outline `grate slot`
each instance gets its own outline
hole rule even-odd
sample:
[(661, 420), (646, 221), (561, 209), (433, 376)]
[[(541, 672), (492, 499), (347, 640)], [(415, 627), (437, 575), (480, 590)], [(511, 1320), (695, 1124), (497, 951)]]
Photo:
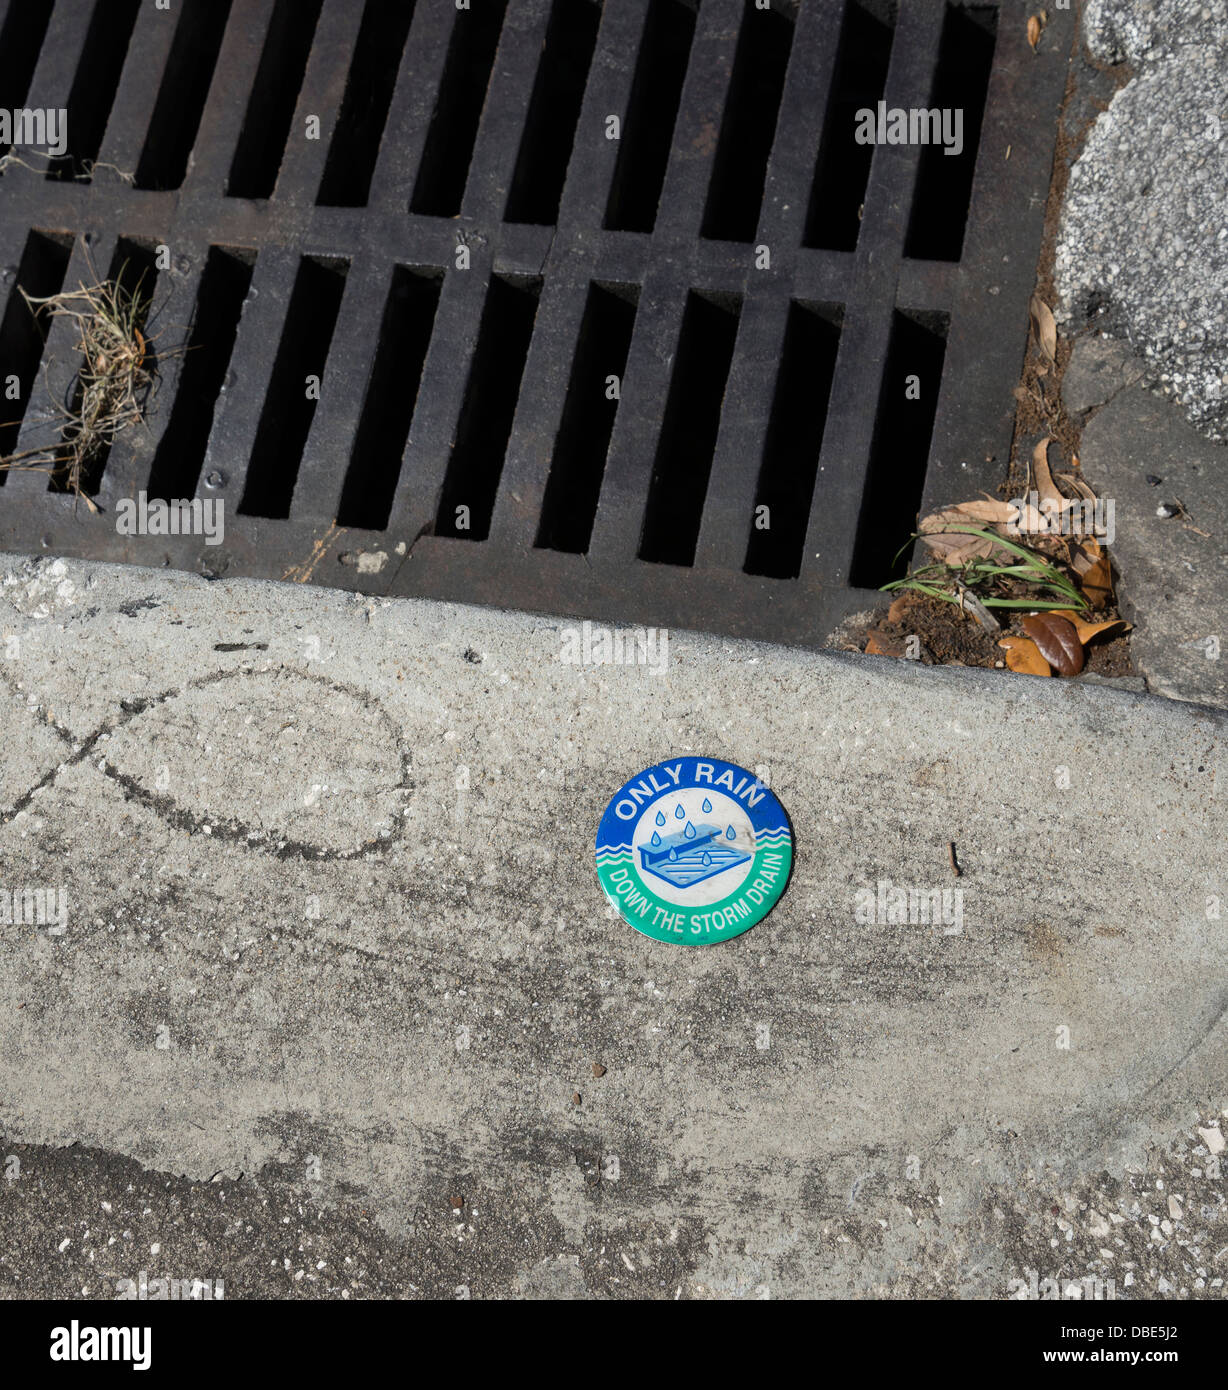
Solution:
[[(106, 278), (115, 283), (129, 295), (139, 294), (143, 305), (134, 319), (134, 327), (141, 332), (145, 331), (157, 284), (154, 247), (152, 243), (142, 243), (126, 238), (119, 238)], [(102, 443), (80, 474), (80, 490), (88, 496), (97, 496), (111, 451), (111, 443)], [(57, 493), (72, 491), (67, 475), (50, 478), (47, 491)], [(71, 407), (75, 412), (80, 406), (84, 396), (84, 386), (78, 377), (72, 392)], [(153, 345), (146, 337), (145, 361), (147, 369), (153, 373), (156, 369), (156, 358)], [(61, 436), (65, 443), (73, 437), (70, 430), (65, 430)]]
[(790, 306), (755, 498), (755, 508), (768, 507), (767, 528), (752, 523), (744, 568), (747, 573), (785, 579), (799, 576), (839, 344), (842, 310), (837, 306), (811, 306), (794, 301)]
[(709, 187), (701, 231), (703, 238), (745, 242), (752, 241), (756, 233), (775, 128), (793, 36), (793, 22), (776, 10), (745, 7)]
[[(849, 579), (855, 587), (874, 588), (903, 575), (907, 566), (907, 552), (898, 555), (916, 529), (944, 361), (949, 320), (945, 313), (918, 313), (896, 310), (893, 315)], [(908, 399), (908, 377), (917, 377), (917, 399)]]
[(97, 159), (119, 84), (129, 44), (138, 15), (140, 0), (96, 0), (91, 16), (78, 66), (66, 104), (67, 152), (49, 163), (46, 178), (56, 180), (86, 180), (93, 162)]
[(807, 213), (802, 245), (811, 248), (844, 251), (855, 251), (875, 146), (857, 143), (853, 137), (857, 110), (874, 109), (884, 95), (894, 33), (896, 5), (855, 0), (847, 6), (842, 24), (829, 103)]
[(459, 214), (484, 102), (493, 67), (508, 0), (488, 0), (476, 9), (457, 11), (436, 101), (409, 210), (420, 215), (451, 217)]
[(227, 196), (251, 199), (269, 198), (274, 190), (322, 6), (322, 0), (276, 0), (230, 171), (227, 187)]
[(331, 141), (317, 202), (329, 206), (362, 207), (367, 204), (375, 165), (393, 97), (400, 59), (404, 50), (414, 12), (414, 0), (366, 0), (337, 124)]
[(963, 108), (963, 150), (958, 156), (947, 155), (939, 144), (926, 145), (921, 151), (905, 253), (910, 258), (956, 261), (961, 257), (996, 39), (997, 8), (987, 6), (968, 8), (946, 5), (930, 105), (934, 108)]
[(348, 260), (307, 256), (300, 261), (250, 459), (239, 514), (271, 518), (288, 518), (298, 471), (318, 401), (308, 391), (307, 377), (316, 377), (322, 384), (330, 345), (340, 307), (349, 265)]
[(552, 225), (557, 222), (559, 207), (587, 78), (595, 47), (601, 12), (598, 0), (554, 0), (521, 140), (505, 214), (506, 222)]
[(395, 268), (384, 310), (376, 355), (366, 393), (336, 519), (340, 526), (374, 530), (386, 529), (390, 517), (442, 287), (442, 273), (399, 266)]
[[(24, 107), (34, 72), (51, 17), (53, 0), (14, 0), (9, 6), (3, 27), (0, 31), (0, 100), (9, 111)], [(0, 146), (0, 157), (9, 151), (12, 146)]]
[(605, 229), (648, 233), (653, 232), (696, 24), (696, 9), (685, 0), (651, 0), (640, 46), (604, 221)]
[(553, 452), (535, 546), (577, 554), (587, 553), (595, 518), (608, 450), (618, 408), (618, 399), (609, 397), (610, 376), (623, 379), (636, 317), (638, 286), (591, 284), (588, 291), (560, 427)]
[(214, 245), (209, 250), (196, 301), (196, 310), (170, 416), (156, 451), (148, 484), (148, 496), (165, 500), (194, 496), (206, 453), (217, 401), (226, 390), (226, 379), (244, 303), (251, 283), (255, 256), (253, 251)]
[[(488, 538), (495, 497), (529, 349), (541, 287), (540, 279), (494, 276), (490, 282), (457, 428), (456, 439), (445, 477), (436, 522), (436, 534), (480, 541)], [(458, 519), (458, 508), (467, 508), (467, 527)]]
[(231, 8), (231, 0), (184, 0), (145, 142), (135, 173), (135, 186), (142, 189), (171, 190), (180, 188), (198, 131)]
[[(16, 451), (20, 431), (36, 381), (48, 330), (46, 316), (35, 316), (22, 298), (21, 289), (34, 298), (57, 294), (63, 286), (72, 250), (72, 235), (32, 230), (28, 236), (0, 328), (0, 396), (4, 419), (0, 426), (0, 456), (7, 456)], [(17, 377), (18, 393), (16, 399), (10, 401), (7, 388), (10, 376)], [(0, 469), (0, 487), (6, 482), (8, 470)]]
[(717, 439), (722, 404), (741, 313), (741, 297), (707, 295), (693, 291), (688, 293), (641, 532), (639, 556), (643, 560), (689, 566), (693, 564), (710, 470)]

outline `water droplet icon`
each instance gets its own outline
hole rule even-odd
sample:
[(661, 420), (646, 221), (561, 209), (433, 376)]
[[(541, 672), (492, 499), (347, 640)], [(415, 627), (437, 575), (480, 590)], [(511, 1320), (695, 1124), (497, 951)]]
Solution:
[(702, 857), (702, 863), (705, 865), (711, 865), (712, 861), (710, 853), (705, 851)]
[(736, 833), (734, 828), (731, 824), (727, 829), (726, 834), (726, 838), (732, 840), (736, 839)]
[(709, 813), (713, 810), (712, 804), (709, 799), (705, 798), (702, 804), (702, 811), (705, 813)]
[(684, 830), (684, 834), (687, 839), (691, 839), (695, 837), (696, 833), (696, 829), (689, 820)]
[(666, 822), (666, 818), (663, 812), (659, 811), (656, 816), (655, 819), (657, 825), (664, 825)]
[(675, 817), (680, 819), (685, 817), (685, 808), (680, 802), (675, 809)]
[(659, 845), (661, 842), (661, 838), (658, 832), (654, 831), (651, 838), (651, 843), (654, 847)]
[(676, 861), (678, 857), (676, 849), (671, 848), (668, 856), (671, 861)]

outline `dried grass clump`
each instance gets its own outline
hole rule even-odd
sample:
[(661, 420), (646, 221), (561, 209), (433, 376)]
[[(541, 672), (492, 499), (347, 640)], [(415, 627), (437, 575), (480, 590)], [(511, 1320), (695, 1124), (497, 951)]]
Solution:
[(66, 402), (55, 405), (61, 424), (57, 444), (27, 449), (0, 460), (0, 469), (23, 468), (47, 472), (64, 489), (85, 500), (92, 510), (97, 510), (85, 488), (91, 467), (109, 448), (118, 434), (142, 421), (154, 376), (143, 331), (151, 299), (142, 293), (140, 282), (130, 290), (124, 286), (122, 269), (119, 277), (46, 297), (32, 297), (21, 291), (32, 313), (73, 320), (77, 330), (76, 350), (82, 360)]

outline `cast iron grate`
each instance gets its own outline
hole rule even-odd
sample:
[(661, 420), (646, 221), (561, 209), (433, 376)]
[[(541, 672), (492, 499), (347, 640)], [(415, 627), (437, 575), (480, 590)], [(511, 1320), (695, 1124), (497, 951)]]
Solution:
[[(994, 487), (1008, 446), (1065, 64), (1059, 42), (1027, 46), (1027, 5), (878, 0), (454, 0), (186, 0), (165, 10), (131, 0), (0, 0), (0, 108), (68, 108), (68, 150), (38, 173), (11, 162), (0, 172), (0, 388), (7, 386), (0, 449), (43, 444), (76, 374), (68, 325), (34, 325), (17, 291), (46, 295), (107, 268), (141, 267), (156, 299), (147, 331), (162, 361), (148, 427), (121, 435), (91, 479), (97, 515), (31, 471), (0, 473), (0, 546), (505, 606), (814, 644), (887, 577), (921, 506)], [(151, 498), (224, 498), (225, 540), (116, 533), (115, 503), (144, 490)], [(857, 109), (960, 107), (965, 153), (852, 140)], [(905, 377), (920, 378), (919, 400), (906, 399)]]

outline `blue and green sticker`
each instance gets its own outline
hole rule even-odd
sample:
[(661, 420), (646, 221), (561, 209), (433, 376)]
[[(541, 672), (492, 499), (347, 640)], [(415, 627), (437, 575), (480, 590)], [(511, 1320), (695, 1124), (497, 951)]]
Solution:
[(661, 762), (629, 779), (612, 798), (600, 822), (596, 842), (597, 869), (604, 893), (623, 918), (638, 931), (654, 939), (692, 945), (709, 944), (736, 936), (757, 924), (777, 903), (787, 884), (792, 862), (792, 834), (787, 815), (769, 786), (739, 766), (716, 759), (685, 756)]

